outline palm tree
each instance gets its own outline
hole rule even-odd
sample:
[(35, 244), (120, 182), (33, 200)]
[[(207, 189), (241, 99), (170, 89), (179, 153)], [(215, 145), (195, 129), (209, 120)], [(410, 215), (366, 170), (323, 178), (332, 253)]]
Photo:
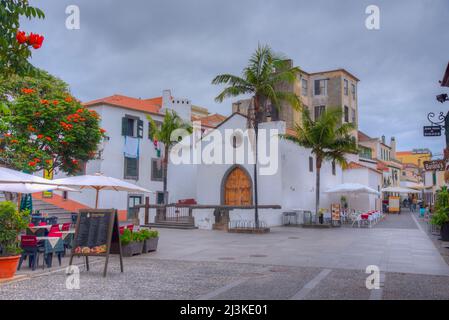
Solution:
[(165, 114), (163, 122), (158, 125), (152, 118), (151, 115), (147, 117), (149, 121), (150, 127), (150, 136), (154, 142), (154, 140), (163, 143), (164, 149), (162, 165), (163, 173), (163, 182), (164, 200), (164, 204), (167, 204), (167, 185), (168, 163), (169, 153), (172, 146), (173, 146), (180, 141), (173, 140), (172, 135), (175, 131), (179, 129), (183, 129), (190, 133), (192, 132), (192, 128), (190, 124), (182, 120), (176, 112), (168, 110)]
[(345, 123), (340, 125), (341, 119), (341, 112), (340, 108), (331, 108), (327, 110), (315, 121), (313, 121), (307, 108), (302, 111), (302, 121), (301, 125), (296, 124), (295, 129), (296, 135), (282, 135), (282, 137), (304, 148), (311, 149), (311, 153), (315, 155), (316, 161), (316, 213), (319, 213), (320, 191), (320, 173), (323, 161), (331, 161), (337, 163), (343, 167), (347, 165), (345, 155), (349, 153), (358, 153), (358, 148), (355, 138), (350, 134), (354, 127), (351, 123)]
[(254, 192), (255, 214), (255, 224), (257, 229), (259, 227), (258, 206), (258, 190), (257, 180), (258, 172), (257, 168), (258, 156), (258, 128), (259, 122), (264, 115), (272, 110), (267, 110), (270, 103), (279, 110), (281, 102), (288, 102), (294, 109), (299, 109), (300, 105), (300, 100), (294, 93), (278, 90), (282, 84), (291, 84), (295, 82), (297, 74), (300, 70), (299, 68), (290, 66), (290, 61), (282, 55), (275, 54), (269, 46), (263, 45), (259, 45), (257, 49), (250, 59), (247, 66), (244, 69), (241, 77), (230, 74), (222, 74), (217, 76), (212, 80), (212, 84), (218, 85), (222, 84), (226, 85), (225, 89), (214, 99), (218, 102), (223, 102), (224, 98), (236, 97), (242, 95), (251, 95), (252, 114), (248, 113), (250, 127), (253, 127), (255, 136), (254, 151), (255, 158), (254, 171)]

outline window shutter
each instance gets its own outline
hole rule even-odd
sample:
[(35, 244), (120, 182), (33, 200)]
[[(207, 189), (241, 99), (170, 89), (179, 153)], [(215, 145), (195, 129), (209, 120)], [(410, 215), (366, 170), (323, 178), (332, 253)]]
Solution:
[(137, 137), (139, 138), (143, 138), (143, 122), (142, 120), (138, 120), (137, 129)]
[(126, 136), (127, 135), (128, 125), (128, 119), (125, 117), (123, 117), (122, 120), (122, 136)]
[(315, 80), (314, 83), (314, 87), (315, 95), (319, 95), (321, 94), (320, 91), (320, 80)]

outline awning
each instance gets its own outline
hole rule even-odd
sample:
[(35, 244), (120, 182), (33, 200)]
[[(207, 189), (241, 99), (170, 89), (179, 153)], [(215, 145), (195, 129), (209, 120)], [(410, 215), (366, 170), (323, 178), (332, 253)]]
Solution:
[(412, 194), (421, 193), (417, 190), (408, 188), (400, 187), (386, 187), (388, 188), (384, 188), (380, 191), (384, 192), (395, 193), (405, 194), (409, 194), (414, 193)]
[(377, 195), (381, 194), (377, 191), (369, 187), (362, 184), (356, 183), (345, 183), (333, 187), (325, 191), (325, 193), (329, 193), (346, 194), (350, 193), (353, 194), (373, 194)]

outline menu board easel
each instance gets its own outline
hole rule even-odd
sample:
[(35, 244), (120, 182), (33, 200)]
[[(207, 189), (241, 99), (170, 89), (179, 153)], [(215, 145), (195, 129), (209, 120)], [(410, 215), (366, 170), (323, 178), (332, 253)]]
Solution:
[(73, 256), (83, 256), (86, 260), (86, 268), (89, 272), (89, 256), (106, 258), (103, 275), (105, 278), (107, 271), (108, 263), (110, 254), (119, 254), (121, 272), (123, 272), (122, 250), (121, 249), (119, 228), (117, 212), (115, 209), (84, 209), (79, 211), (75, 229), (74, 241), (69, 264), (72, 266)]
[(331, 205), (331, 211), (332, 225), (341, 225), (341, 208), (340, 204), (336, 203), (335, 203)]

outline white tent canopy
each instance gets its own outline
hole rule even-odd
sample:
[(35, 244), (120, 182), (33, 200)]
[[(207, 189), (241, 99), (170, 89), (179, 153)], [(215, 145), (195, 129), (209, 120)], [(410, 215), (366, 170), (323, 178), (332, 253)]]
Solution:
[(126, 191), (133, 192), (140, 192), (149, 193), (153, 191), (151, 191), (130, 183), (115, 178), (99, 174), (95, 175), (85, 175), (59, 179), (53, 180), (54, 183), (59, 185), (79, 187), (80, 189), (84, 189), (89, 188), (96, 190), (96, 196), (95, 207), (98, 208), (98, 201), (99, 191), (102, 190)]
[(325, 191), (327, 193), (349, 194), (372, 194), (379, 195), (379, 192), (369, 187), (362, 184), (356, 183), (344, 183), (333, 187)]
[(417, 183), (409, 181), (401, 181), (400, 184), (400, 186), (404, 188), (415, 189), (420, 190), (425, 189), (425, 186), (421, 183)]
[(4, 184), (0, 184), (0, 191), (6, 192), (19, 193), (27, 194), (31, 193), (47, 191), (54, 190), (66, 191), (79, 192), (79, 190), (73, 189), (68, 187), (53, 185), (36, 184), (28, 183), (6, 183)]
[(384, 188), (380, 191), (385, 192), (393, 193), (408, 194), (414, 194), (421, 193), (417, 190), (403, 187), (386, 187), (388, 188)]
[(34, 183), (50, 185), (54, 185), (55, 183), (51, 180), (45, 179), (40, 177), (14, 170), (8, 168), (0, 167), (0, 184), (13, 183)]

